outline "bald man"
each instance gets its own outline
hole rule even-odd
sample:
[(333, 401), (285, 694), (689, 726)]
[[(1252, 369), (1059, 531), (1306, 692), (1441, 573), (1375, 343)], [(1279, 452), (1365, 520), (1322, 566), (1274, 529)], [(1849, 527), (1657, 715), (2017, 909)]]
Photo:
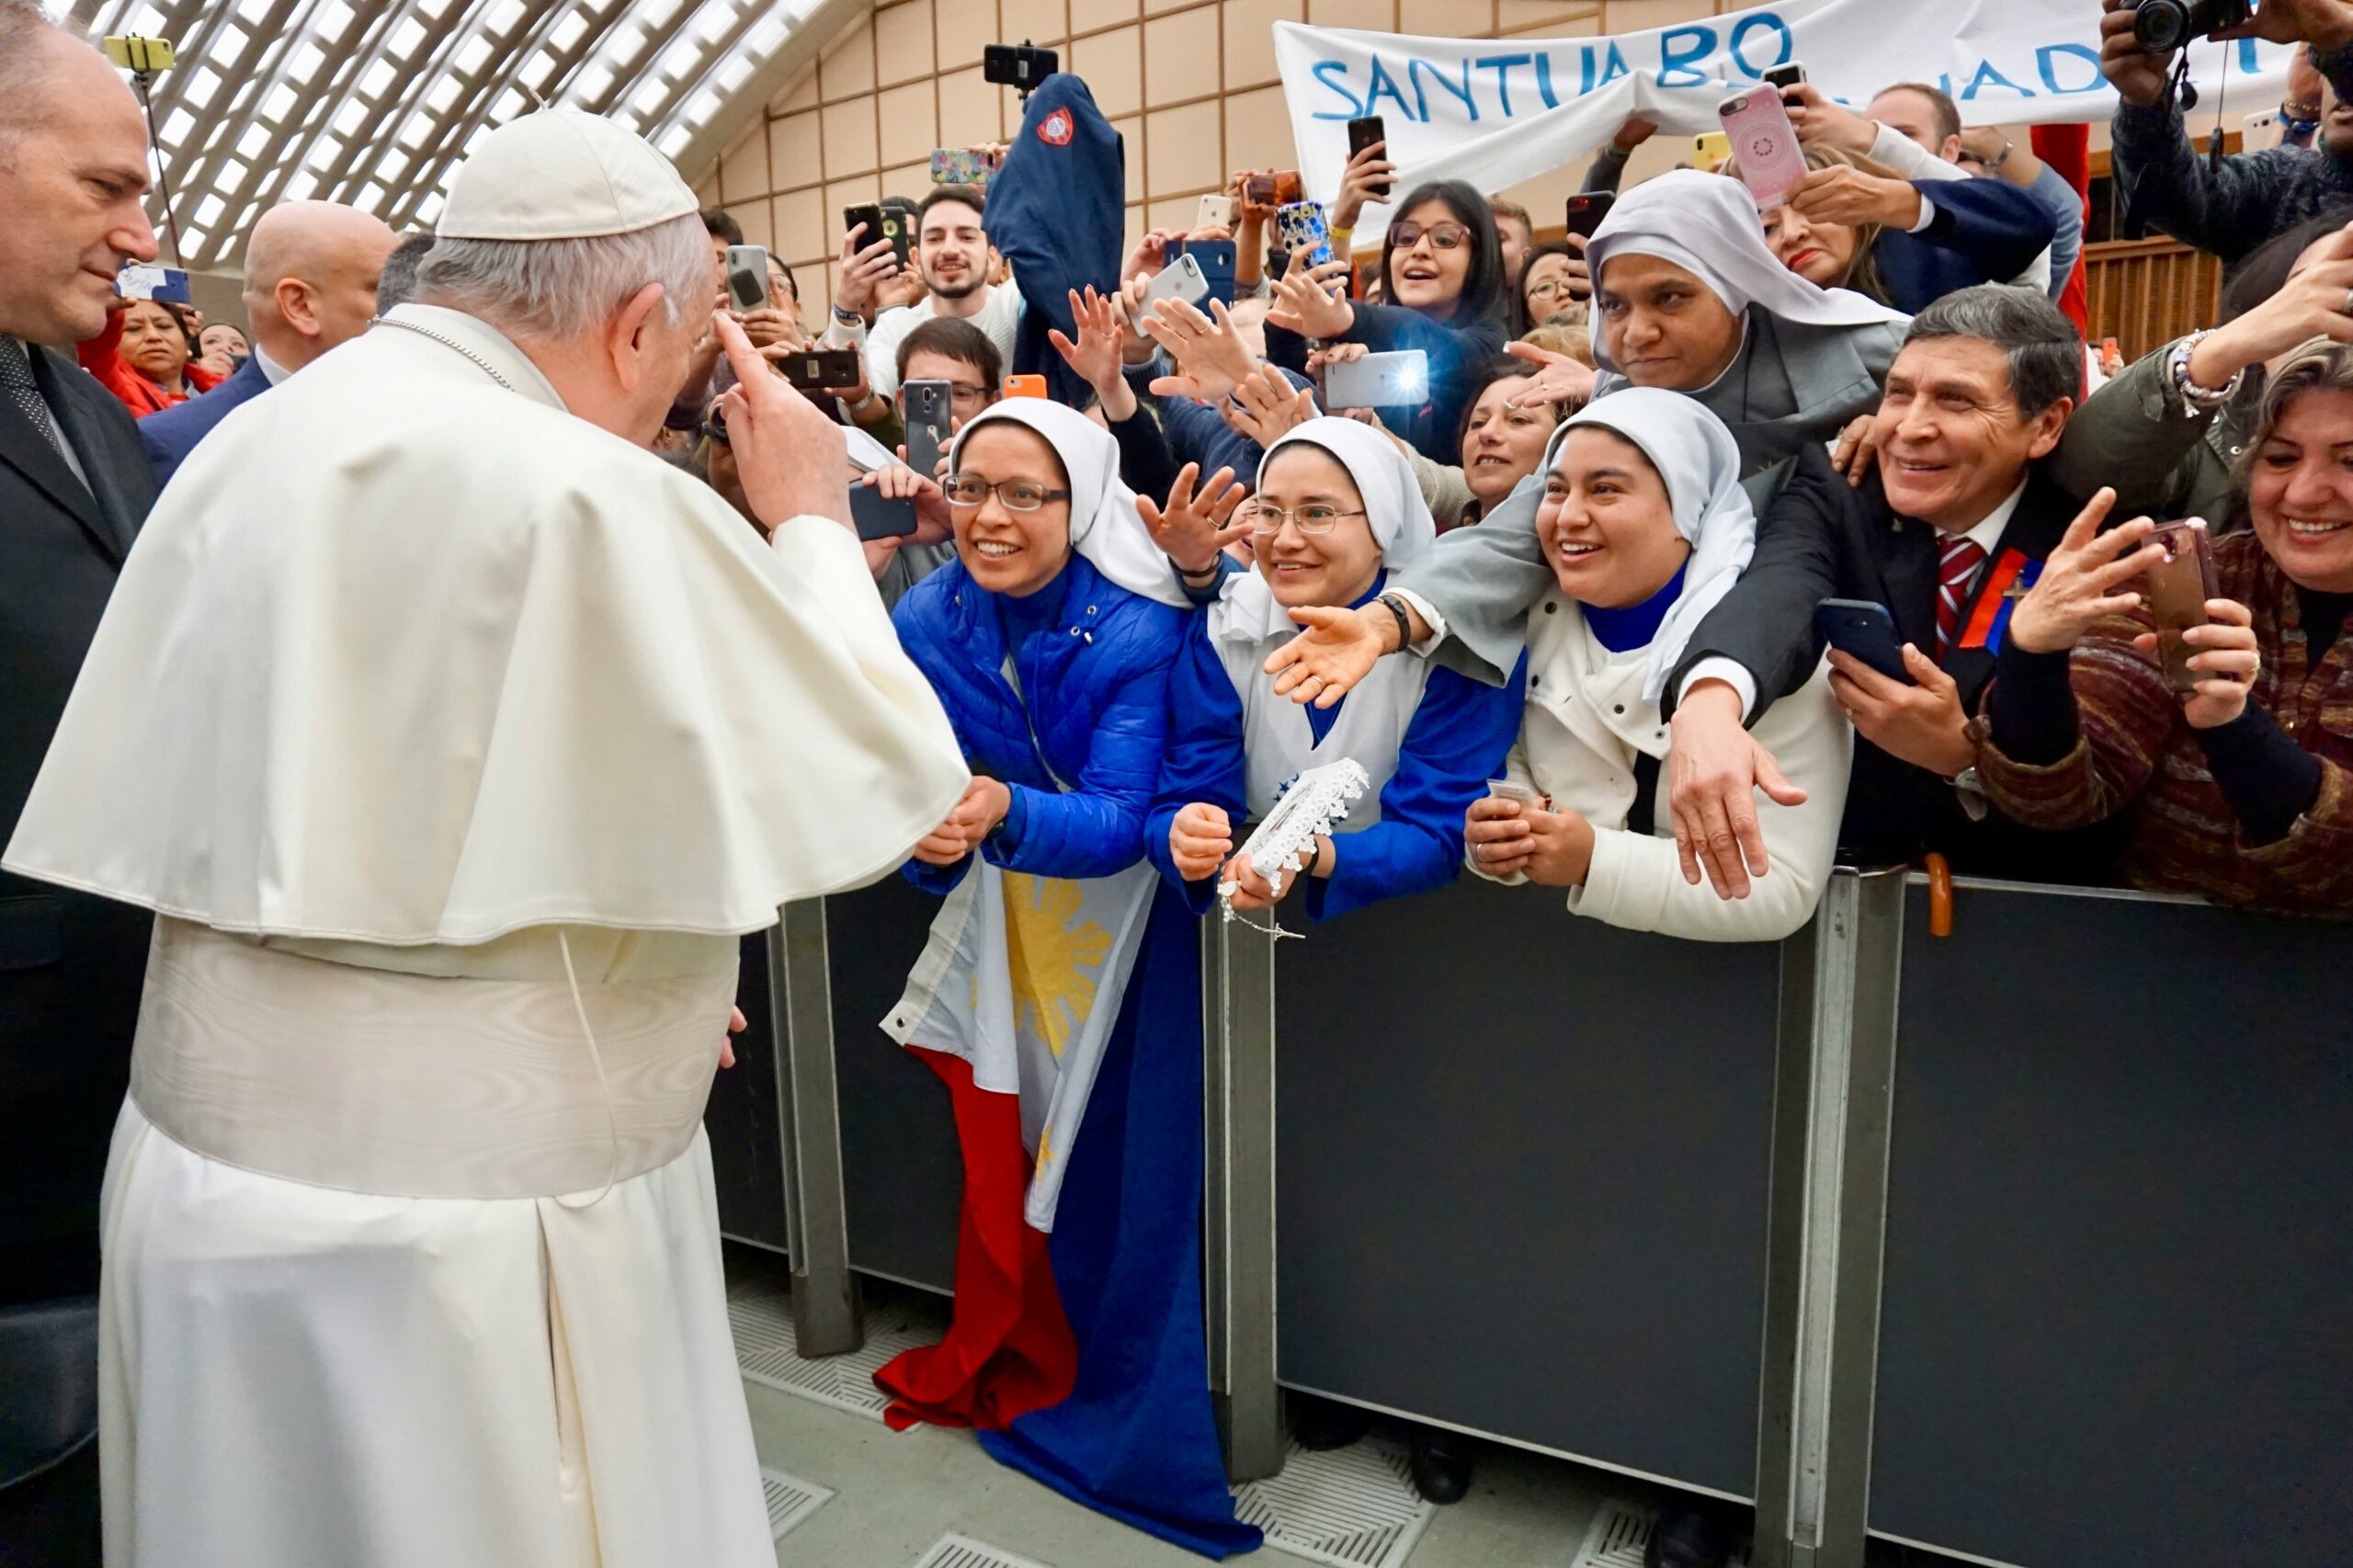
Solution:
[(258, 220), (247, 242), (244, 297), (255, 352), (244, 366), (214, 390), (142, 423), (138, 430), (159, 487), (168, 482), (189, 452), (235, 407), (257, 396), (336, 346), (361, 334), (377, 312), (377, 280), (400, 237), (380, 220), (347, 206), (321, 201), (290, 201), (273, 208)]

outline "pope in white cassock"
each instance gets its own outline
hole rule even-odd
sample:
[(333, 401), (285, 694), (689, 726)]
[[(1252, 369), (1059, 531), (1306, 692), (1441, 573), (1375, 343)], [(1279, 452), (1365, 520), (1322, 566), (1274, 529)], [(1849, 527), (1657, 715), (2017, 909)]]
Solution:
[(105, 1195), (101, 1385), (107, 1562), (117, 1568), (769, 1568), (775, 1559), (727, 1323), (703, 1109), (737, 987), (738, 935), (773, 923), (779, 904), (877, 879), (952, 810), (968, 778), (945, 715), (897, 644), (847, 521), (843, 437), (722, 325), (745, 381), (727, 415), (750, 501), (776, 527), (771, 549), (712, 493), (648, 453), (714, 294), (696, 197), (650, 146), (598, 118), (555, 109), (486, 136), (457, 178), (422, 274), (423, 297), (228, 418), (181, 469), (132, 552), (12, 844), (8, 869), (145, 906), (160, 915)]

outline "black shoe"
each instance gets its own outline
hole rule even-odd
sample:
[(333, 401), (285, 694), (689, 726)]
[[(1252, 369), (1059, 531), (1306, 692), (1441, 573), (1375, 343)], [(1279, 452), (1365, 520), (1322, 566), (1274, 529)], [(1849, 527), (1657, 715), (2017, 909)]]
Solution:
[(1432, 1504), (1442, 1506), (1457, 1503), (1466, 1495), (1472, 1483), (1476, 1440), (1454, 1432), (1418, 1426), (1412, 1430), (1410, 1441), (1410, 1463), (1413, 1481), (1422, 1497)]
[(1364, 1437), (1371, 1426), (1372, 1414), (1359, 1407), (1312, 1395), (1291, 1392), (1287, 1395), (1287, 1421), (1292, 1437), (1308, 1451), (1327, 1451), (1347, 1448)]
[(1725, 1568), (1735, 1543), (1731, 1527), (1715, 1513), (1683, 1499), (1665, 1503), (1646, 1543), (1643, 1559), (1644, 1568)]

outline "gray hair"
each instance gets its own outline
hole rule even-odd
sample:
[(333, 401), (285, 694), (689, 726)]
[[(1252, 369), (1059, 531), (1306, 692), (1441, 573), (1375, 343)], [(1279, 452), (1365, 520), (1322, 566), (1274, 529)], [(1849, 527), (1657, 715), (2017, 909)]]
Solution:
[(673, 326), (710, 309), (717, 289), (709, 238), (699, 214), (690, 214), (626, 233), (581, 239), (519, 241), (443, 238), (437, 241), (419, 265), (416, 287), (421, 300), (461, 309), (522, 338), (559, 340), (582, 336), (600, 327), (620, 305), (649, 282), (663, 285), (663, 307)]
[(32, 122), (31, 112), (43, 99), (41, 51), (56, 38), (73, 36), (55, 25), (33, 0), (0, 0), (0, 155)]
[(2292, 401), (2304, 393), (2315, 392), (2353, 392), (2353, 347), (2324, 336), (2310, 340), (2288, 353), (2263, 389), (2254, 429), (2233, 466), (2233, 479), (2243, 501), (2252, 470)]
[(2032, 420), (2063, 399), (2075, 399), (2082, 392), (2086, 374), (2085, 344), (2074, 323), (2039, 291), (2000, 284), (1985, 284), (1958, 290), (1936, 301), (1913, 318), (1904, 345), (1933, 339), (1967, 338), (1985, 341), (2006, 354), (2014, 401), (2021, 417)]

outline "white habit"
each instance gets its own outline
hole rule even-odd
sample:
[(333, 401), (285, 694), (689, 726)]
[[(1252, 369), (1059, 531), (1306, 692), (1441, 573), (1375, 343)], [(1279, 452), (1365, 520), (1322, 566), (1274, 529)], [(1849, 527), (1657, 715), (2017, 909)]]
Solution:
[(897, 644), (852, 535), (821, 518), (787, 521), (769, 548), (708, 489), (571, 414), (516, 345), (467, 314), (408, 305), (227, 419), (188, 462), (133, 551), (6, 860), (9, 869), (147, 906), (161, 915), (105, 1198), (101, 1442), (109, 1568), (770, 1568), (775, 1560), (727, 1324), (703, 1109), (736, 983), (738, 936), (773, 923), (778, 904), (878, 879), (952, 808), (968, 778), (945, 715)]

